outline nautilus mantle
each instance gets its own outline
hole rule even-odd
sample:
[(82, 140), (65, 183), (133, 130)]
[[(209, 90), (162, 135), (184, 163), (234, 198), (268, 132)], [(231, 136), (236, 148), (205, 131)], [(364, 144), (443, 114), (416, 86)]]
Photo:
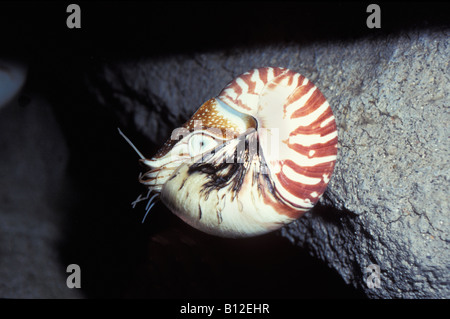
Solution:
[(265, 67), (251, 70), (239, 76), (225, 86), (218, 96), (206, 101), (183, 126), (174, 130), (171, 137), (152, 159), (141, 158), (141, 162), (148, 170), (139, 176), (139, 181), (149, 189), (146, 198), (139, 197), (134, 203), (148, 199), (147, 212), (158, 198), (175, 214), (188, 224), (207, 233), (224, 237), (241, 237), (254, 236), (275, 230), (297, 219), (314, 206), (323, 194), (331, 177), (335, 164), (337, 152), (337, 132), (334, 115), (326, 99), (316, 86), (305, 77), (289, 69), (276, 67)]

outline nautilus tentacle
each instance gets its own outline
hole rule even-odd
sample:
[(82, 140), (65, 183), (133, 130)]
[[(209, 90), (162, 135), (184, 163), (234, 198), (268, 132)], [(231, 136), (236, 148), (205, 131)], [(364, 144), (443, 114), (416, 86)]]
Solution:
[(337, 153), (337, 133), (335, 121), (331, 108), (319, 89), (305, 77), (288, 69), (267, 67), (252, 70), (241, 75), (232, 81), (215, 97), (203, 104), (188, 122), (175, 131), (159, 152), (152, 159), (141, 159), (142, 163), (151, 169), (140, 177), (140, 182), (148, 187), (151, 193), (158, 194), (163, 203), (174, 213), (191, 226), (208, 233), (225, 237), (253, 236), (277, 229), (295, 220), (315, 205), (324, 192), (333, 172)]

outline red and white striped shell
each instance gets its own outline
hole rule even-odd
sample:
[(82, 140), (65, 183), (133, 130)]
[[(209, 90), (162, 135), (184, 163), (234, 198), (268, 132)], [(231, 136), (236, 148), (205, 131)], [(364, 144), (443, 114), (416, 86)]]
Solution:
[(188, 122), (174, 131), (171, 138), (153, 158), (140, 160), (151, 169), (140, 177), (140, 182), (148, 187), (149, 193), (145, 199), (154, 194), (147, 206), (158, 196), (169, 209), (187, 223), (204, 232), (224, 237), (241, 237), (258, 235), (275, 230), (295, 220), (315, 205), (324, 192), (334, 169), (337, 152), (337, 133), (334, 115), (326, 99), (315, 85), (302, 75), (285, 68), (267, 67), (251, 70), (237, 77), (226, 86), (216, 98), (211, 99), (202, 105)]

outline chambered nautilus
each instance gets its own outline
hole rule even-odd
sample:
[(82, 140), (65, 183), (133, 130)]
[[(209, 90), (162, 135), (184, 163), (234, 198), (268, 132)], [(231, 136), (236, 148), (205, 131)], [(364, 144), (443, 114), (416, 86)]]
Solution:
[(158, 198), (175, 214), (188, 224), (207, 233), (224, 237), (241, 237), (254, 236), (275, 230), (295, 220), (312, 208), (323, 194), (331, 177), (335, 164), (337, 152), (337, 132), (334, 115), (326, 99), (315, 85), (302, 75), (286, 68), (274, 67), (265, 67), (251, 70), (235, 78), (216, 97), (205, 102), (183, 126), (174, 130), (171, 137), (153, 158), (147, 159), (127, 140), (140, 155), (142, 164), (150, 169), (139, 176), (139, 181), (149, 189), (146, 197), (140, 196), (133, 204), (147, 199), (147, 214)]

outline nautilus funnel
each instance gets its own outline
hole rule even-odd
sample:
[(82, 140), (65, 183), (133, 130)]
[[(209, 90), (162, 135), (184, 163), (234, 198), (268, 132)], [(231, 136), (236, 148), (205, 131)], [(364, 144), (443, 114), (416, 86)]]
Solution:
[(146, 208), (151, 208), (150, 202), (158, 198), (175, 214), (188, 224), (207, 233), (224, 237), (239, 237), (254, 236), (275, 230), (297, 219), (316, 204), (325, 191), (334, 169), (337, 152), (337, 131), (334, 116), (330, 106), (318, 88), (304, 76), (288, 69), (276, 67), (266, 67), (251, 70), (233, 79), (216, 97), (205, 102), (183, 126), (174, 130), (170, 138), (156, 155), (150, 159), (142, 158), (141, 163), (149, 169), (141, 175), (140, 182), (148, 188), (148, 195), (136, 201), (151, 199)]

